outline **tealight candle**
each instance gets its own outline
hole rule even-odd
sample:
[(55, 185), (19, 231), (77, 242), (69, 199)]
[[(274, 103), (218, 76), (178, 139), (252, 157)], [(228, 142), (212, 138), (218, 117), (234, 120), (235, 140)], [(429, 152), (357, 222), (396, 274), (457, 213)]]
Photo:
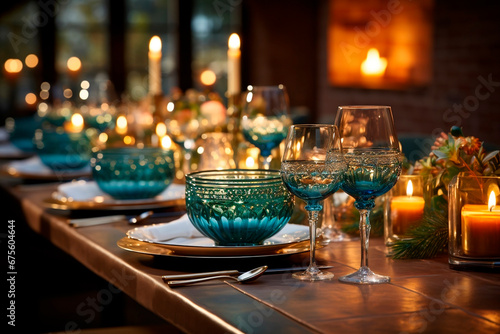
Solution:
[(462, 226), (462, 245), (464, 253), (469, 256), (480, 257), (496, 257), (500, 256), (500, 209), (496, 209), (496, 199), (495, 194), (492, 190), (489, 196), (488, 205), (468, 204), (464, 205), (461, 210)]
[(391, 199), (391, 216), (393, 233), (399, 235), (404, 235), (410, 227), (420, 220), (423, 216), (425, 202), (422, 196), (413, 196), (413, 187), (412, 182), (410, 179), (407, 185), (406, 196), (396, 196)]
[(83, 130), (84, 126), (84, 120), (82, 115), (78, 113), (74, 113), (71, 117), (70, 121), (66, 121), (63, 126), (65, 131), (69, 133), (79, 133)]

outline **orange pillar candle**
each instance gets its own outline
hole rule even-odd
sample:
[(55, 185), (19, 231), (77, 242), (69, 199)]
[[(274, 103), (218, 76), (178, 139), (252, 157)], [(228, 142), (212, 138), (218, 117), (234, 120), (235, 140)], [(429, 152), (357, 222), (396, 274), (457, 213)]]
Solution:
[(423, 197), (417, 196), (412, 196), (413, 192), (413, 187), (410, 179), (407, 186), (407, 196), (396, 196), (391, 199), (391, 214), (392, 230), (395, 235), (404, 235), (410, 227), (423, 218), (424, 207), (425, 203)]
[(464, 254), (469, 256), (480, 257), (500, 257), (500, 209), (495, 209), (496, 203), (495, 193), (492, 191), (489, 196), (488, 205), (479, 205), (467, 204), (463, 206), (461, 211), (462, 225), (462, 245)]

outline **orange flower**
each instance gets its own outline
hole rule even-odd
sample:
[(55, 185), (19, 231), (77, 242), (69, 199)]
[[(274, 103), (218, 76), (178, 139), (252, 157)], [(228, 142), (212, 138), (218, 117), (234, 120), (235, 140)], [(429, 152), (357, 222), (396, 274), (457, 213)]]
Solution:
[(482, 143), (480, 142), (478, 138), (471, 136), (463, 138), (461, 149), (462, 148), (464, 152), (468, 155), (474, 155), (478, 153)]

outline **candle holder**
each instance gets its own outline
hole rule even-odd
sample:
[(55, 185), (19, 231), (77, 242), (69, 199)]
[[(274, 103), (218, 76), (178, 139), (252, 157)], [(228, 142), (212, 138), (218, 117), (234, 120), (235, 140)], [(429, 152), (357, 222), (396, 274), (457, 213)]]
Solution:
[(492, 176), (481, 176), (460, 174), (449, 183), (449, 263), (451, 268), (458, 269), (500, 268), (500, 204), (500, 177)]
[(422, 176), (418, 175), (401, 175), (395, 186), (389, 191), (385, 197), (384, 210), (384, 237), (387, 246), (393, 245), (395, 241), (403, 239), (408, 230), (413, 226), (418, 225), (423, 216), (425, 203), (424, 198), (424, 180)]

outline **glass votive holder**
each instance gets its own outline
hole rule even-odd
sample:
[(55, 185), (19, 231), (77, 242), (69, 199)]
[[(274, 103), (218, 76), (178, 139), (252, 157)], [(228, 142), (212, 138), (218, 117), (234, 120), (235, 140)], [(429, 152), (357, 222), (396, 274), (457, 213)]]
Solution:
[(37, 129), (34, 140), (37, 154), (38, 154), (42, 163), (54, 171), (79, 170), (89, 166), (91, 155), (91, 140), (85, 132), (70, 132), (66, 131), (61, 127), (54, 129)]
[(492, 268), (496, 269), (500, 268), (500, 206), (498, 205), (500, 196), (500, 177), (459, 174), (449, 183), (449, 244), (448, 249), (450, 267), (457, 269)]
[(403, 239), (406, 233), (413, 227), (419, 224), (423, 216), (425, 204), (424, 195), (424, 180), (422, 176), (418, 175), (401, 175), (395, 186), (389, 191), (385, 197), (384, 210), (384, 236), (386, 245), (390, 246), (397, 240)]

